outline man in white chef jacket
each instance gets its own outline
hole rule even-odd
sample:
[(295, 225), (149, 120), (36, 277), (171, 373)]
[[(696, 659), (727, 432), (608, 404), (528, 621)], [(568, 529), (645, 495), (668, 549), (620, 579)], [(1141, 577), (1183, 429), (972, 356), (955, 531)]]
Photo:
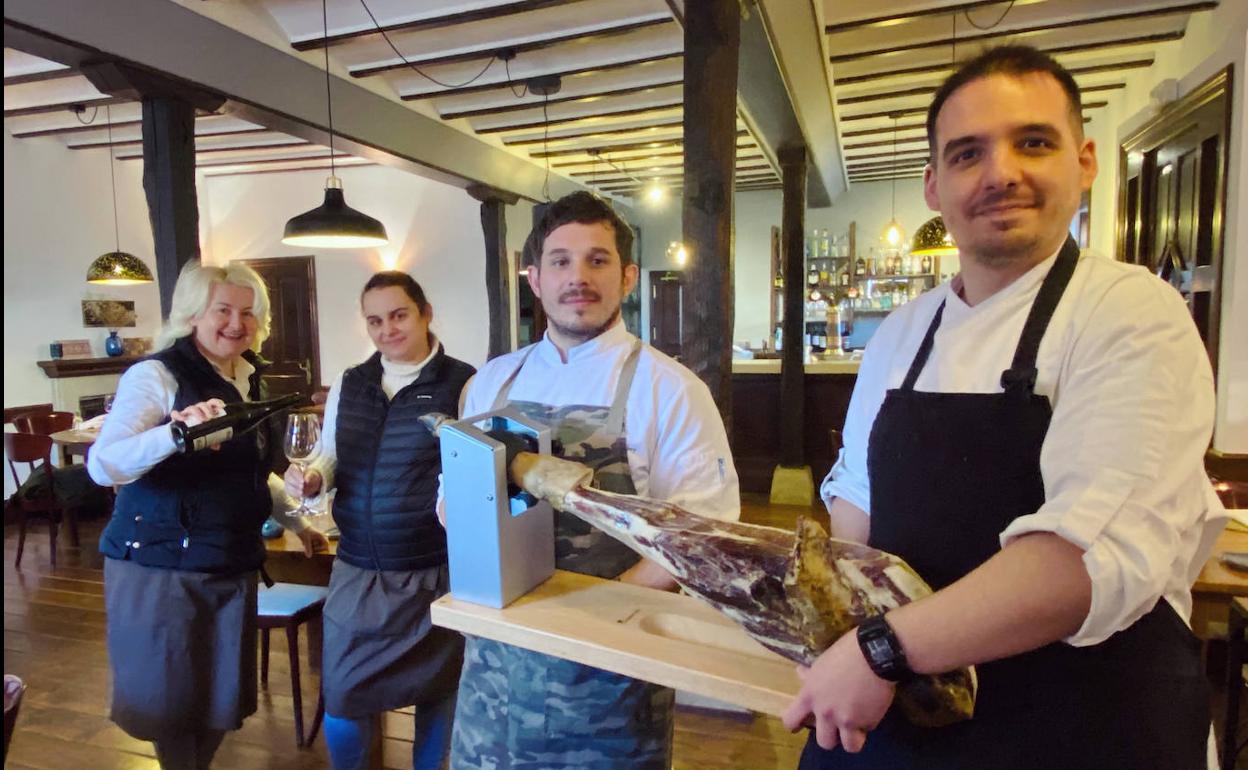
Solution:
[[(844, 450), (821, 487), (836, 536), (866, 542), (904, 557), (936, 590), (934, 594), (869, 621), (831, 646), (803, 676), (803, 688), (784, 718), (789, 727), (814, 722), (800, 768), (1158, 768), (1192, 770), (1205, 767), (1210, 698), (1189, 623), (1192, 583), (1208, 555), (1225, 516), (1202, 467), (1214, 420), (1214, 383), (1205, 349), (1180, 294), (1141, 267), (1078, 251), (1068, 232), (1082, 195), (1097, 176), (1096, 147), (1083, 133), (1079, 88), (1066, 69), (1035, 49), (1017, 46), (990, 50), (960, 68), (935, 95), (927, 120), (931, 157), (923, 179), (926, 201), (942, 216), (960, 251), (961, 274), (889, 315), (866, 351), (846, 422)], [(975, 664), (980, 685), (974, 719), (944, 728), (915, 728), (892, 707), (896, 688), (913, 676)]]

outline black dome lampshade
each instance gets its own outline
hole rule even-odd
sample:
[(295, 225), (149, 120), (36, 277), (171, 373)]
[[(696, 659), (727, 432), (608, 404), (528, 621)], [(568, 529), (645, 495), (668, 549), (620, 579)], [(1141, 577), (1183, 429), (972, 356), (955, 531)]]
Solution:
[(384, 225), (379, 221), (346, 205), (340, 178), (331, 175), (327, 181), (322, 205), (294, 217), (286, 222), (282, 243), (289, 245), (322, 248), (365, 248), (385, 245), (389, 241)]
[(941, 256), (954, 255), (958, 253), (958, 249), (951, 235), (947, 230), (942, 217), (938, 215), (928, 220), (916, 230), (911, 247), (911, 254), (921, 256)]
[(286, 222), (282, 244), (318, 248), (366, 248), (388, 244), (388, 236), (381, 222), (346, 205), (340, 179), (336, 176), (331, 82), (328, 56), (329, 42), (326, 0), (322, 0), (324, 67), (328, 124), (330, 175), (327, 180), (322, 205), (292, 218)]
[(87, 282), (101, 285), (124, 286), (144, 284), (153, 282), (154, 278), (150, 270), (142, 260), (131, 254), (120, 251), (112, 251), (97, 257), (90, 266), (87, 275)]

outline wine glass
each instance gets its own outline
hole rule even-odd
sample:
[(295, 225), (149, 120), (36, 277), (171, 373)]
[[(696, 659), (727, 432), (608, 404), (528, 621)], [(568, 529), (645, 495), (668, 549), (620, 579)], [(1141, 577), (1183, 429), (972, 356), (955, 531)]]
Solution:
[[(290, 413), (288, 417), (284, 440), (284, 451), (288, 460), (306, 474), (307, 460), (313, 455), (320, 436), (320, 427), (317, 414), (309, 413)], [(296, 516), (313, 516), (317, 514), (307, 504), (306, 499), (301, 497), (299, 508), (290, 514)]]

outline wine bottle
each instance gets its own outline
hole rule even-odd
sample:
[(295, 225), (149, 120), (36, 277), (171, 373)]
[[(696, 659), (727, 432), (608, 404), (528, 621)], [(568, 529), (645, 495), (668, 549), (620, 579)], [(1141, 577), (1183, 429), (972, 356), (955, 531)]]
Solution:
[(215, 446), (256, 427), (263, 421), (292, 407), (304, 400), (304, 396), (296, 393), (265, 401), (229, 403), (225, 405), (225, 414), (203, 422), (192, 425), (176, 420), (171, 423), (171, 431), (178, 453), (192, 452)]

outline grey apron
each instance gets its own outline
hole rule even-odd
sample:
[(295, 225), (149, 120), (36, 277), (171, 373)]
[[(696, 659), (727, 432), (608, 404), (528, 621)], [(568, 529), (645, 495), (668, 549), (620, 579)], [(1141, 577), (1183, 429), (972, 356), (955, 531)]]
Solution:
[(130, 736), (144, 741), (207, 730), (239, 730), (244, 719), (257, 710), (257, 580), (255, 572), (234, 575), (201, 573), (144, 566), (131, 561), (106, 558), (104, 563), (107, 646), (113, 675), (110, 718)]
[[(670, 769), (674, 691), (562, 659), (490, 640), (468, 637), (452, 738), (451, 769), (486, 768), (493, 770), (556, 768), (563, 770), (666, 770)], [(595, 487), (622, 494), (636, 494), (628, 463), (624, 421), (627, 401), (642, 343), (636, 340), (622, 368), (612, 404), (608, 407), (576, 405), (553, 407), (533, 402), (509, 401), (508, 394), (532, 347), (500, 389), (492, 408), (512, 407), (550, 428), (562, 447), (558, 455), (593, 467)], [(556, 564), (557, 568), (612, 579), (640, 561), (634, 552), (605, 533), (567, 514), (556, 514)]]
[(463, 657), (463, 638), (457, 633), (431, 624), (428, 605), (448, 591), (448, 575), (446, 565), (411, 571), (381, 571), (362, 569), (335, 559), (324, 611), (322, 683), (327, 713), (350, 720), (412, 705), (422, 706), (439, 702), (455, 694)]

